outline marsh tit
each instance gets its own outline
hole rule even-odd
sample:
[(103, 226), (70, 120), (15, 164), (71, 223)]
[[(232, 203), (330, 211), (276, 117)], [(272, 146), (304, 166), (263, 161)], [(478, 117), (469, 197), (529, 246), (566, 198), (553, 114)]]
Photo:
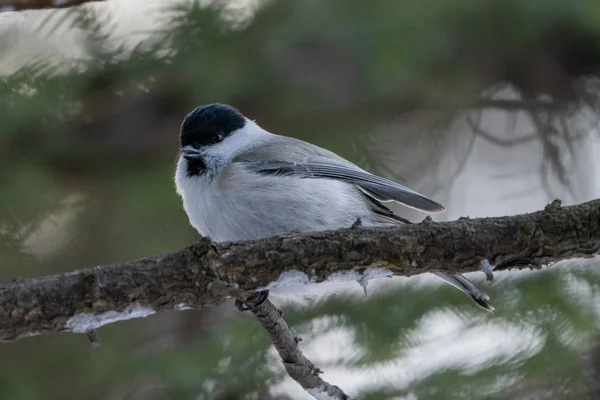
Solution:
[[(403, 185), (372, 174), (328, 150), (298, 139), (271, 134), (230, 106), (221, 104), (199, 106), (185, 117), (180, 130), (180, 154), (176, 169), (175, 180), (177, 193), (182, 197), (183, 205), (192, 226), (201, 234), (217, 242), (250, 240), (296, 232), (312, 232), (351, 227), (359, 218), (365, 227), (407, 222), (383, 204), (392, 201), (428, 213), (438, 213), (446, 210), (442, 205)], [(488, 302), (489, 297), (481, 292), (465, 276), (434, 273), (439, 277), (467, 294), (480, 306), (489, 311), (494, 309)], [(265, 300), (269, 291), (256, 293), (243, 303), (251, 306)], [(247, 307), (237, 299), (236, 306), (243, 310)]]

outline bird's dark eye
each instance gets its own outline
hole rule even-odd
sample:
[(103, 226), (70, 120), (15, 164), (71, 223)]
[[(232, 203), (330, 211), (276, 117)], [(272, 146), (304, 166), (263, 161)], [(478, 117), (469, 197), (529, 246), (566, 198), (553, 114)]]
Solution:
[(225, 135), (221, 132), (217, 133), (216, 137), (219, 142), (223, 140), (224, 136)]

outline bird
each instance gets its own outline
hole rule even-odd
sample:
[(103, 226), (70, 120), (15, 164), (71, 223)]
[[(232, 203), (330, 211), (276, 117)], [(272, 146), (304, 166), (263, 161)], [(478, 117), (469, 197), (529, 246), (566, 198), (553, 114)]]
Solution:
[[(230, 242), (252, 240), (293, 233), (332, 230), (353, 226), (359, 219), (363, 227), (383, 226), (411, 222), (395, 214), (385, 203), (392, 202), (430, 214), (443, 212), (447, 209), (437, 202), (403, 185), (368, 172), (355, 164), (328, 150), (299, 139), (270, 133), (230, 105), (215, 103), (198, 106), (186, 115), (181, 125), (179, 135), (179, 153), (174, 177), (176, 190), (181, 199), (190, 223), (202, 236), (207, 236), (215, 242)], [(464, 276), (435, 272), (434, 274), (471, 297), (477, 305), (488, 311), (494, 310), (488, 297)], [(242, 312), (265, 301), (270, 293), (262, 289), (244, 300), (237, 299), (235, 305)]]

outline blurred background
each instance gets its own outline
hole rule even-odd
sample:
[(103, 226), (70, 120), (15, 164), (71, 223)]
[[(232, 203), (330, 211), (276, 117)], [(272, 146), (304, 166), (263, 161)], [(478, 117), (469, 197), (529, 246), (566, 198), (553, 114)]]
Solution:
[[(0, 282), (113, 263), (180, 249), (196, 240), (173, 186), (179, 126), (185, 114), (198, 105), (215, 102), (230, 103), (270, 131), (307, 140), (334, 151), (369, 170), (404, 183), (448, 206), (436, 220), (507, 215), (538, 210), (557, 197), (569, 205), (600, 197), (600, 144), (597, 121), (600, 110), (600, 3), (595, 0), (505, 1), (460, 0), (394, 1), (240, 0), (236, 1), (112, 0), (67, 9), (0, 13)], [(359, 399), (600, 399), (600, 306), (600, 259), (564, 261), (546, 270), (499, 273), (490, 284), (480, 272), (469, 276), (491, 296), (497, 312), (487, 315), (456, 290), (427, 275), (371, 282), (367, 298), (358, 284), (329, 286), (300, 301), (282, 303), (289, 324), (302, 337), (305, 354), (324, 371), (324, 378)], [(92, 348), (84, 335), (61, 334), (0, 345), (0, 400), (99, 399), (310, 399), (295, 382), (288, 378), (258, 321), (227, 304), (205, 310), (167, 313), (100, 328), (101, 348)], [(417, 222), (425, 216), (398, 208), (404, 216)]]

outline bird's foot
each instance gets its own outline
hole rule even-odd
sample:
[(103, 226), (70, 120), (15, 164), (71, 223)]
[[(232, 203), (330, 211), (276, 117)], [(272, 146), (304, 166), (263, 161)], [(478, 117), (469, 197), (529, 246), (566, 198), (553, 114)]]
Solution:
[(242, 301), (243, 300), (236, 299), (234, 304), (238, 311), (243, 312), (250, 310), (251, 308), (259, 306), (267, 300), (269, 294), (269, 290), (265, 290), (261, 291), (255, 292), (249, 296), (246, 300)]

